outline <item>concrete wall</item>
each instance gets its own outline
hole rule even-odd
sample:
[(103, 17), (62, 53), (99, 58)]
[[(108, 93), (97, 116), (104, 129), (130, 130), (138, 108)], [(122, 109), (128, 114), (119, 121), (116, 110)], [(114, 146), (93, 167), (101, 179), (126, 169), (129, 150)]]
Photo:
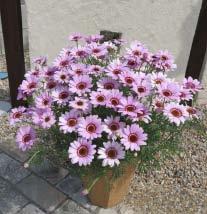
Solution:
[(26, 0), (26, 4), (28, 12), (29, 40), (31, 56), (42, 55), (48, 55), (50, 60), (54, 58), (61, 48), (67, 44), (67, 38), (70, 33), (78, 31), (84, 34), (91, 34), (98, 33), (102, 30), (108, 30), (122, 32), (123, 37), (131, 41), (137, 39), (147, 44), (150, 49), (154, 50), (163, 49), (167, 49), (174, 54), (178, 67), (178, 72), (173, 75), (177, 78), (183, 77), (186, 67), (188, 58), (202, 0), (43, 0)]

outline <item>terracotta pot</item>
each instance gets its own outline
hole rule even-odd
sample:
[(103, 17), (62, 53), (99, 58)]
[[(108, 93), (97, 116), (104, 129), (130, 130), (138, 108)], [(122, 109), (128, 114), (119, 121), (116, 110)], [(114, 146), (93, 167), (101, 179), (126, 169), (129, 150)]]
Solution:
[[(124, 169), (124, 170), (123, 174), (119, 177), (115, 179), (109, 179), (112, 177), (112, 173), (110, 171), (105, 177), (101, 177), (95, 184), (92, 188), (88, 196), (92, 204), (102, 207), (107, 208), (115, 206), (123, 200), (125, 195), (128, 193), (129, 186), (135, 172), (135, 167), (129, 166)], [(84, 187), (87, 188), (90, 180), (85, 177), (83, 180)]]

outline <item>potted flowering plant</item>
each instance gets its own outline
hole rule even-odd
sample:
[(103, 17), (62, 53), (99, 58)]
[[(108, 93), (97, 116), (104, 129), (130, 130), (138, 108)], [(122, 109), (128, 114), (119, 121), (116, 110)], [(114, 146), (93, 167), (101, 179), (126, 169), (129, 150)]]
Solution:
[(26, 100), (28, 104), (27, 108), (23, 107), (13, 108), (10, 114), (10, 122), (13, 126), (17, 122), (25, 124), (18, 128), (16, 136), (17, 146), (23, 151), (31, 150), (31, 158), (27, 163), (46, 157), (59, 166), (63, 166), (82, 177), (85, 188), (84, 193), (89, 193), (89, 197), (94, 204), (105, 207), (113, 206), (122, 200), (127, 191), (131, 179), (137, 167), (142, 170), (150, 166), (155, 166), (166, 157), (177, 151), (181, 134), (186, 124), (197, 120), (199, 114), (197, 109), (186, 104), (193, 99), (196, 93), (202, 89), (199, 81), (191, 78), (185, 78), (181, 84), (168, 77), (167, 73), (176, 69), (173, 58), (168, 51), (159, 51), (153, 54), (140, 42), (134, 41), (127, 50), (125, 54), (121, 56), (119, 51), (124, 42), (123, 40), (115, 40), (111, 42), (103, 42), (101, 35), (93, 35), (86, 37), (77, 33), (70, 36), (70, 40), (76, 42), (73, 47), (64, 48), (54, 61), (52, 66), (48, 66), (46, 58), (42, 57), (34, 59), (34, 68), (25, 74), (25, 78), (19, 88), (18, 99)]

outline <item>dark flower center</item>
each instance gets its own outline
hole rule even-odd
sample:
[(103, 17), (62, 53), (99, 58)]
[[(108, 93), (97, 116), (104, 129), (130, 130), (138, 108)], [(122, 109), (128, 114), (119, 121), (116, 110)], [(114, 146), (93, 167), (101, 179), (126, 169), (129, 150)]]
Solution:
[(112, 83), (105, 83), (104, 86), (105, 89), (109, 90), (114, 88), (114, 84)]
[(169, 90), (164, 90), (163, 93), (163, 95), (167, 97), (172, 96), (172, 92)]
[(133, 83), (133, 79), (130, 77), (126, 77), (125, 79), (126, 83), (131, 84)]
[(63, 60), (60, 62), (60, 66), (65, 67), (69, 64), (69, 61), (67, 60)]
[(116, 98), (111, 98), (110, 101), (113, 106), (117, 106), (119, 104), (119, 100)]
[(30, 134), (26, 134), (25, 136), (24, 134), (22, 141), (23, 139), (23, 143), (27, 143), (28, 142), (32, 139)]
[(119, 128), (119, 124), (114, 122), (110, 124), (110, 129), (113, 131), (117, 131)]
[(96, 129), (96, 125), (92, 123), (89, 123), (86, 128), (87, 132), (91, 133), (95, 133)]
[(106, 153), (107, 153), (107, 156), (112, 159), (115, 159), (117, 156), (117, 152), (115, 148), (109, 148)]
[(49, 117), (45, 117), (45, 122), (49, 122), (50, 121), (50, 117), (48, 116)]
[(79, 83), (78, 83), (76, 87), (81, 90), (85, 89), (87, 85), (85, 82), (81, 82)]
[(162, 54), (161, 59), (163, 61), (165, 61), (169, 58), (167, 56), (163, 55)]
[(98, 102), (104, 102), (105, 101), (105, 97), (102, 95), (98, 95), (96, 98)]
[(146, 88), (141, 86), (137, 88), (137, 91), (140, 93), (144, 93), (146, 90)]
[(63, 80), (67, 79), (66, 78), (66, 75), (63, 74), (59, 77)]
[(155, 103), (156, 107), (161, 108), (165, 107), (163, 106), (165, 105), (161, 102), (158, 101)]
[(77, 104), (79, 106), (83, 106), (83, 102), (82, 101), (78, 101)]
[(126, 111), (130, 112), (134, 112), (136, 109), (137, 108), (133, 105), (127, 105), (125, 108)]
[(155, 82), (157, 84), (161, 84), (162, 82), (162, 80), (160, 79), (156, 79)]
[(193, 108), (189, 107), (188, 109), (187, 107), (187, 112), (192, 115), (195, 114), (196, 114), (196, 110)]
[(119, 69), (114, 69), (113, 72), (116, 76), (117, 75), (121, 73), (121, 70)]
[(22, 112), (17, 112), (13, 114), (13, 118), (16, 119), (21, 117), (22, 116)]
[(100, 69), (98, 67), (94, 67), (93, 69), (95, 72), (99, 72)]
[(54, 82), (48, 82), (47, 84), (47, 88), (51, 89), (55, 87), (56, 85), (56, 83)]
[(170, 111), (173, 116), (178, 118), (182, 116), (182, 111), (181, 110), (176, 108), (172, 108), (171, 111)]
[(89, 151), (87, 146), (83, 145), (82, 145), (78, 148), (77, 153), (79, 157), (86, 157), (88, 155)]
[(132, 52), (134, 53), (133, 54), (136, 56), (141, 56), (142, 53), (140, 51), (136, 50)]
[(74, 72), (78, 75), (79, 75), (83, 73), (84, 72), (80, 69), (78, 69)]
[(95, 54), (100, 52), (100, 49), (96, 48), (92, 50), (93, 54), (94, 52)]
[(138, 141), (138, 137), (137, 134), (133, 133), (129, 135), (128, 140), (132, 143), (136, 143)]
[(36, 83), (33, 82), (29, 84), (28, 87), (30, 89), (32, 89), (36, 87)]
[(137, 62), (136, 64), (136, 61), (132, 60), (129, 60), (127, 63), (127, 65), (133, 67), (131, 66), (136, 66)]
[(85, 51), (81, 50), (77, 51), (76, 54), (77, 56), (81, 57), (85, 55)]
[(60, 100), (61, 99), (65, 99), (68, 98), (69, 95), (68, 92), (61, 92), (59, 95)]
[(49, 101), (45, 99), (44, 101), (43, 99), (43, 105), (47, 106), (49, 103)]
[(77, 120), (74, 118), (69, 118), (67, 122), (67, 124), (69, 127), (73, 127), (77, 124)]

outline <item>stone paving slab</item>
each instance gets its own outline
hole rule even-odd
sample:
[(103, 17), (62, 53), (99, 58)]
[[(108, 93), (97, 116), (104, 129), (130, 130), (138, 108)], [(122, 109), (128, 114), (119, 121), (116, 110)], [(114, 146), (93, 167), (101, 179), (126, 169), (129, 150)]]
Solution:
[(33, 171), (41, 177), (42, 177), (52, 184), (57, 184), (59, 182), (68, 175), (68, 171), (66, 169), (62, 168), (58, 168), (53, 166), (48, 160), (44, 160), (44, 162), (39, 165), (33, 165), (30, 167), (32, 171)]
[(24, 193), (27, 197), (33, 201), (42, 208), (47, 211), (54, 211), (56, 207), (66, 199), (66, 196), (62, 193), (58, 191), (58, 190), (54, 188), (45, 181), (38, 177), (34, 175), (30, 175), (30, 176), (26, 178), (19, 183), (17, 184), (17, 188)]
[(69, 175), (58, 184), (57, 183), (57, 188), (61, 191), (65, 193), (70, 198), (79, 204), (80, 204), (87, 209), (93, 212), (95, 212), (98, 208), (98, 207), (91, 204), (90, 203), (87, 197), (81, 194), (81, 193), (83, 189), (82, 182), (79, 177)]
[(46, 213), (41, 210), (36, 206), (32, 204), (28, 204), (28, 205), (23, 208), (23, 209), (18, 212), (18, 214), (44, 214)]
[(90, 212), (83, 208), (79, 206), (74, 202), (70, 200), (67, 200), (63, 205), (54, 212), (54, 214), (90, 214)]
[(9, 102), (1, 101), (0, 102), (0, 115), (1, 115), (7, 112), (11, 109), (11, 104)]
[(0, 176), (14, 184), (15, 184), (20, 181), (24, 178), (30, 174), (30, 172), (24, 168), (22, 164), (21, 164), (15, 160), (11, 158), (7, 155), (3, 153), (1, 153), (0, 156)]
[(13, 188), (8, 182), (4, 180), (0, 177), (0, 213), (5, 214), (14, 214), (17, 212), (24, 206), (28, 203), (28, 200), (22, 195)]
[(0, 149), (6, 153), (7, 153), (15, 159), (21, 162), (25, 162), (28, 158), (28, 154), (26, 152), (22, 152), (22, 151), (18, 149), (16, 143), (15, 144), (14, 140), (8, 140), (5, 142), (0, 142)]

